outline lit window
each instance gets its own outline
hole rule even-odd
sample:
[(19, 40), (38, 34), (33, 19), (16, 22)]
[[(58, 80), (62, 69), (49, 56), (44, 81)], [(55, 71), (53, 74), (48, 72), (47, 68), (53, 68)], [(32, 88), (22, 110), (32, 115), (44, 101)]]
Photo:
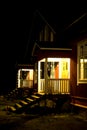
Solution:
[(87, 83), (87, 44), (86, 43), (82, 43), (78, 45), (78, 82), (82, 83), (80, 82), (84, 83)]
[(80, 59), (80, 79), (83, 80), (87, 79), (87, 59)]

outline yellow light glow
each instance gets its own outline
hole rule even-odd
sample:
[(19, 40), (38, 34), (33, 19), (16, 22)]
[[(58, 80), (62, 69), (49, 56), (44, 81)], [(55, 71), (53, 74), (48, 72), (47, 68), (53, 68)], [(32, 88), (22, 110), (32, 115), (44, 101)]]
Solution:
[(61, 60), (61, 58), (48, 58), (48, 62), (57, 62)]
[[(40, 62), (38, 62), (38, 80), (39, 78), (38, 83), (38, 92), (40, 92)], [(42, 61), (42, 60), (41, 59), (41, 61)]]
[(18, 70), (18, 88), (20, 88), (20, 70)]
[(41, 62), (45, 62), (45, 58), (41, 60), (39, 61)]
[(84, 59), (84, 62), (87, 62), (87, 59)]
[(81, 64), (83, 62), (87, 62), (87, 59), (80, 59)]
[(29, 73), (27, 75), (25, 80), (28, 80), (26, 82), (29, 80), (33, 80), (33, 69), (19, 69), (18, 72), (18, 88), (22, 87), (23, 78), (22, 80), (21, 77), (22, 79), (21, 75), (21, 71), (26, 71), (24, 72), (28, 71)]
[[(70, 58), (47, 58), (47, 62), (49, 62), (53, 63), (52, 66), (50, 73), (51, 73), (50, 78), (51, 79), (56, 79), (55, 75), (53, 73), (55, 68), (54, 63), (54, 62), (58, 62), (58, 69), (59, 67), (58, 71), (59, 75), (58, 79), (69, 79), (70, 77)], [(45, 63), (44, 70), (41, 70), (41, 66), (40, 68), (41, 64), (41, 62), (45, 62), (45, 59), (43, 59), (39, 61), (38, 64), (38, 92), (44, 92), (45, 87), (46, 85), (45, 84), (46, 76), (48, 79), (47, 75), (48, 75), (45, 69), (47, 68)], [(44, 79), (39, 78), (42, 76), (40, 76), (41, 72), (41, 71), (44, 71), (44, 75), (45, 75)]]

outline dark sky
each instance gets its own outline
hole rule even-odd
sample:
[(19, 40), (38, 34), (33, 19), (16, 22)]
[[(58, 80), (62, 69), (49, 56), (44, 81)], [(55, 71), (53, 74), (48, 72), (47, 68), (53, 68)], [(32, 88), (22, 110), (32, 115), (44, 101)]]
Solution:
[[(75, 3), (74, 1), (66, 2), (62, 0), (60, 2), (58, 1), (51, 1), (47, 2), (47, 1), (42, 2), (44, 1), (36, 2), (38, 1), (16, 2), (10, 2), (6, 1), (1, 3), (1, 14), (0, 18), (1, 24), (0, 22), (1, 27), (0, 32), (1, 30), (1, 36), (0, 43), (1, 41), (0, 53), (0, 57), (1, 63), (0, 61), (1, 67), (1, 82), (2, 86), (1, 89), (4, 86), (14, 86), (15, 78), (15, 66), (16, 62), (18, 62), (20, 58), (24, 57), (26, 53), (26, 47), (28, 44), (29, 36), (33, 18), (33, 13), (34, 15), (35, 10), (39, 10), (46, 19), (48, 21), (53, 24), (56, 29), (55, 21), (59, 23), (61, 27), (64, 26), (68, 25), (71, 22), (78, 16), (83, 13), (86, 9), (87, 8), (85, 3), (83, 2), (85, 1), (79, 1), (79, 3)], [(51, 22), (50, 20), (51, 18)]]
[[(75, 2), (72, 2), (72, 0), (69, 2), (61, 0), (61, 2), (48, 2), (48, 3), (44, 1), (40, 2), (30, 1), (26, 3), (27, 2), (21, 2), (17, 3), (11, 2), (13, 3), (8, 2), (4, 4), (3, 2), (3, 4), (1, 14), (1, 35), (3, 43), (2, 44), (2, 49), (4, 52), (6, 54), (5, 56), (6, 58), (6, 55), (10, 58), (10, 55), (13, 56), (13, 62), (16, 60), (20, 59), (20, 57), (24, 56), (26, 52), (26, 47), (28, 43), (28, 39), (30, 34), (30, 31), (32, 23), (33, 17), (35, 10), (39, 10), (46, 19), (50, 25), (52, 22), (52, 24), (55, 30), (57, 28), (56, 25), (58, 22), (58, 29), (61, 29), (66, 26), (72, 22), (77, 18), (84, 12), (85, 8), (85, 4), (80, 2), (76, 4)], [(11, 58), (12, 61), (12, 57)]]

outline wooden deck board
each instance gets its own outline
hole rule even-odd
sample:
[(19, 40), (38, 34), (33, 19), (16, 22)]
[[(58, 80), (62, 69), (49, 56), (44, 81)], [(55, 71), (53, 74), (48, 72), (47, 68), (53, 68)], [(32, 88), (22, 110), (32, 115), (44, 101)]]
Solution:
[(34, 101), (34, 100), (30, 98), (25, 98), (29, 101)]
[(28, 103), (22, 100), (21, 99), (21, 103), (23, 103), (25, 105), (29, 104)]

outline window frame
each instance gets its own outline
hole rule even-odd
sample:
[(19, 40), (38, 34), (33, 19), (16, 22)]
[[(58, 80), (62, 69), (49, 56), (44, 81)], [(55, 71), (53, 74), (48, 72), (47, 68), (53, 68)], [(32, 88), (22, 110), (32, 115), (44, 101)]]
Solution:
[[(79, 42), (77, 45), (77, 85), (80, 84), (87, 84), (87, 79), (80, 79), (81, 74), (80, 71), (81, 71), (80, 68), (80, 59), (84, 59), (82, 60), (87, 59), (87, 52), (85, 56), (84, 54), (82, 51), (82, 53), (83, 53), (82, 57), (81, 55), (81, 48), (80, 50), (81, 46), (85, 47), (83, 46), (87, 45), (87, 40), (86, 40)], [(85, 50), (82, 50), (83, 51)]]

